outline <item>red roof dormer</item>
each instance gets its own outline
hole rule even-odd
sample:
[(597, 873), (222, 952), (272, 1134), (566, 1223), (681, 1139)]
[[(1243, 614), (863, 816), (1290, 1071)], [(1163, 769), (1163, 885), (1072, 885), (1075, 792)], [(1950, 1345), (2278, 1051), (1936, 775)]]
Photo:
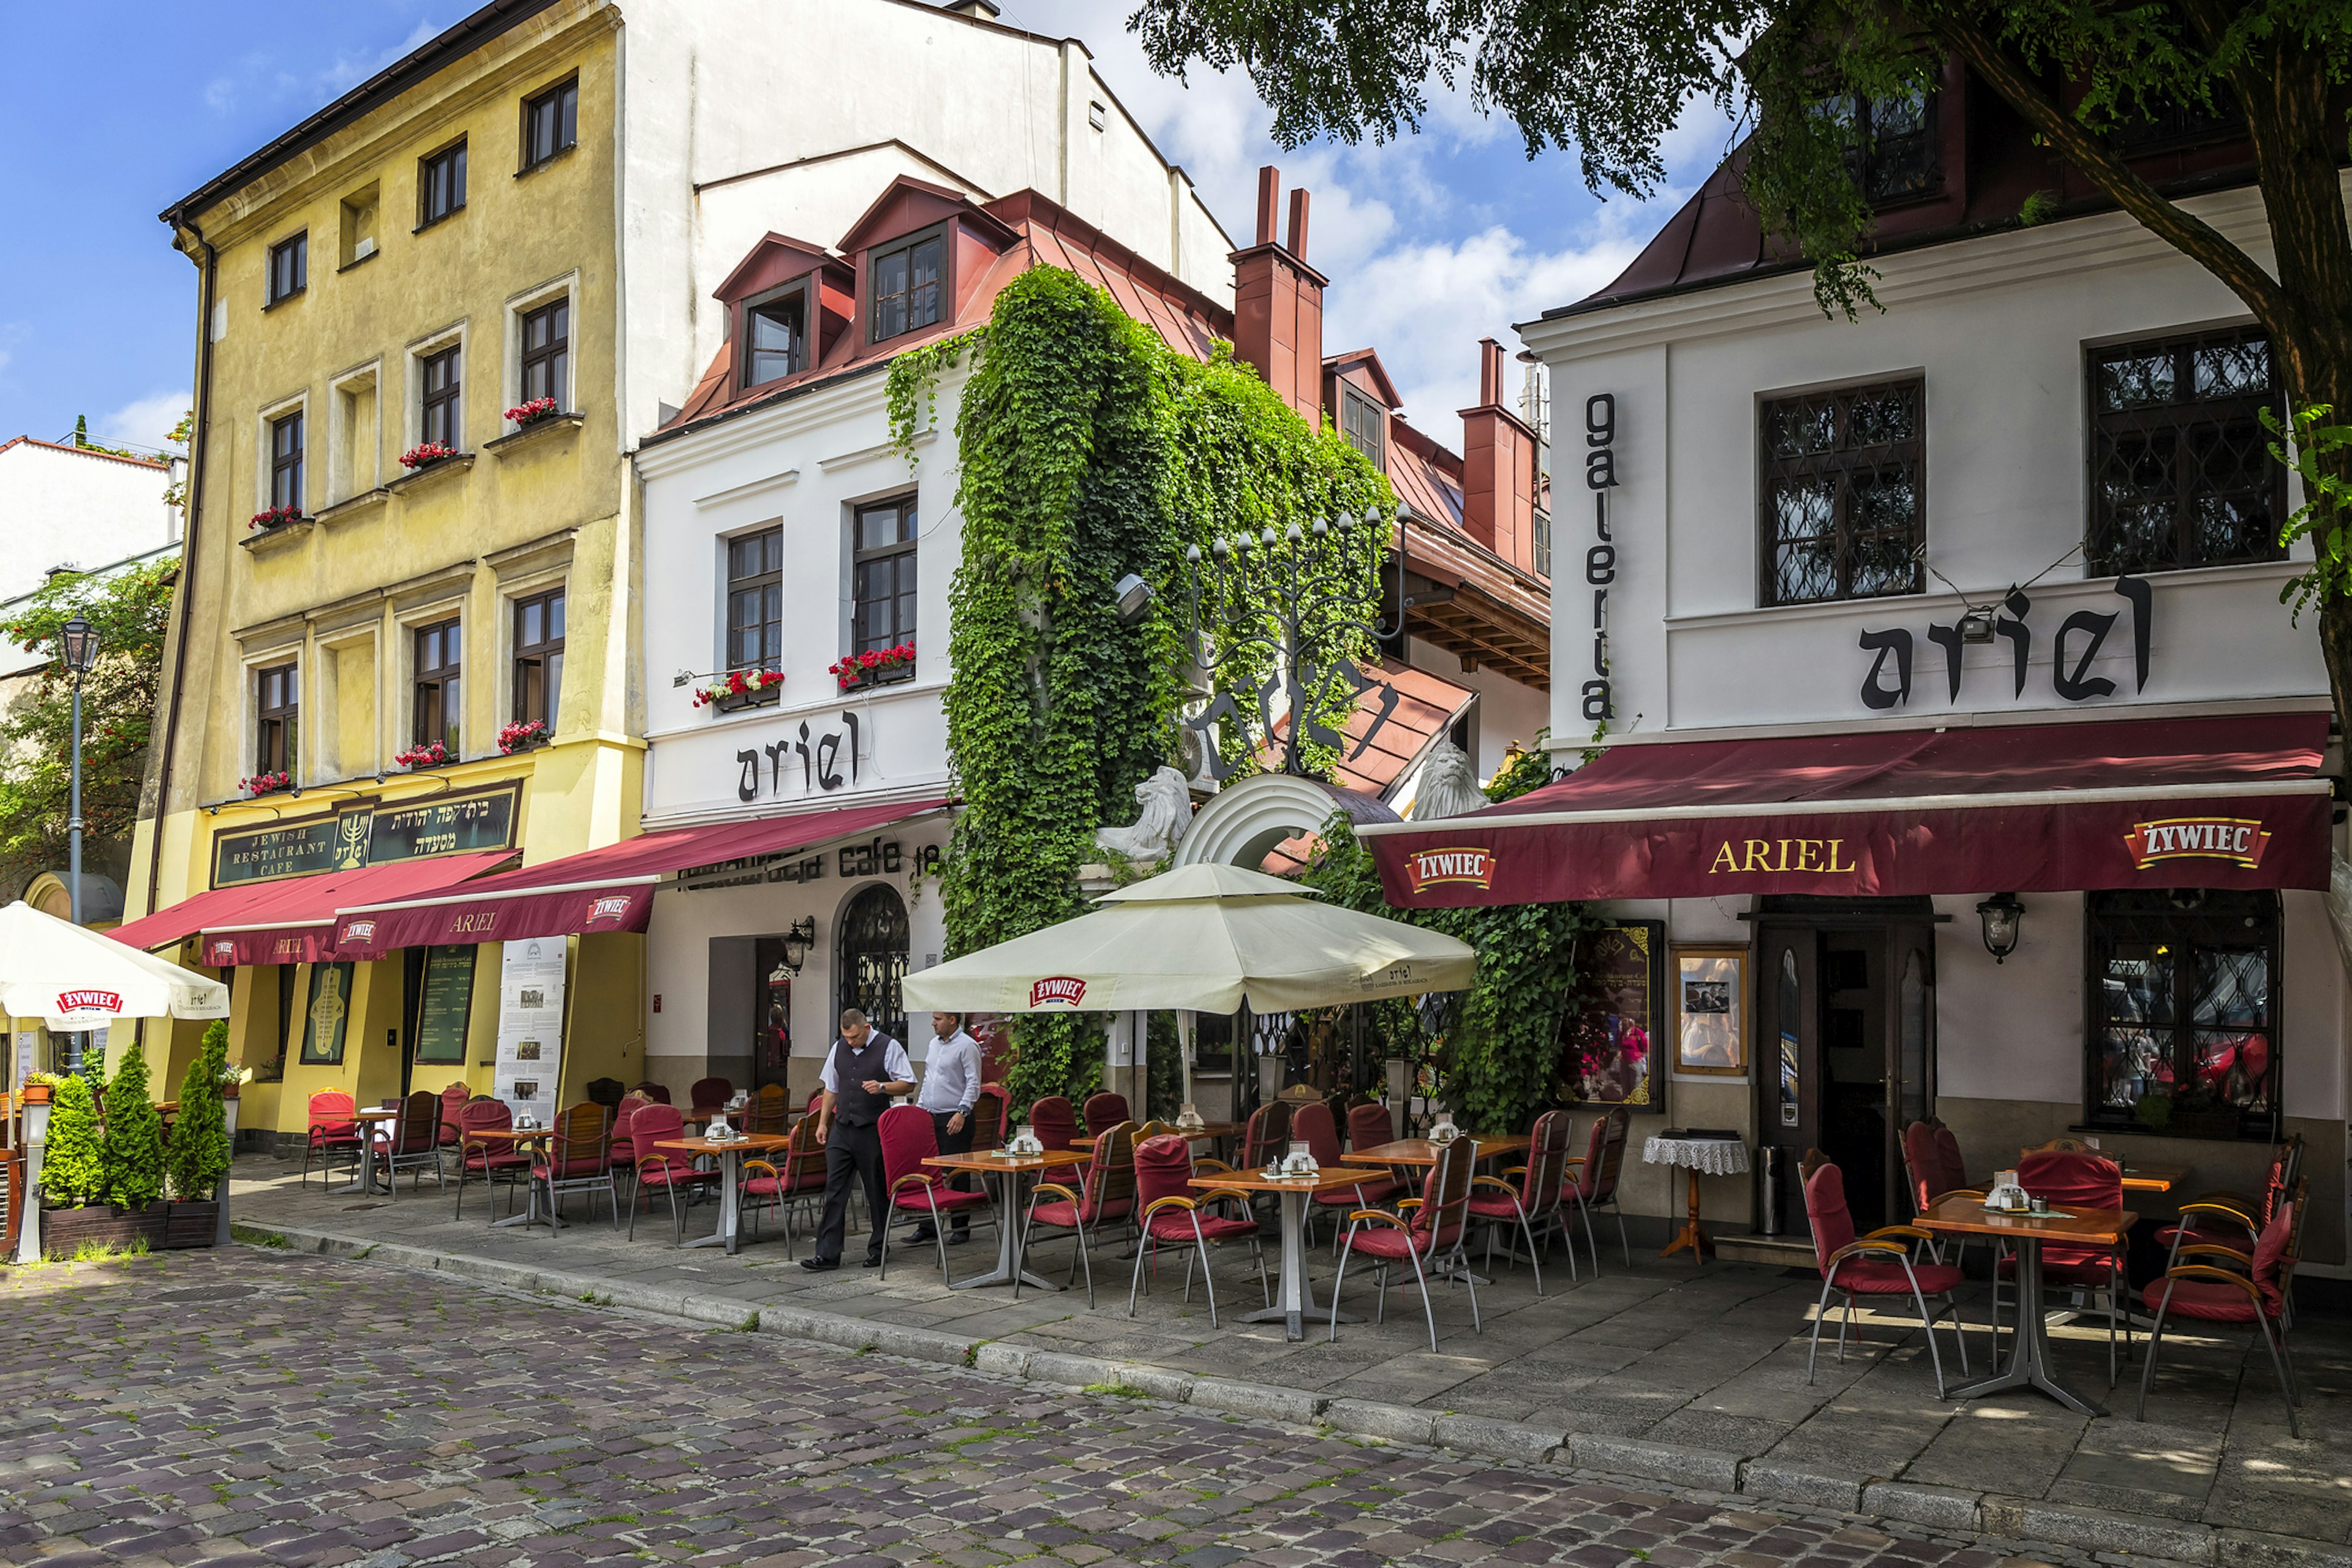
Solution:
[(997, 258), (1019, 241), (1019, 233), (958, 191), (900, 174), (840, 240), (837, 248), (856, 268), (858, 354), (960, 319), (972, 294)]
[(730, 374), (740, 390), (779, 381), (822, 361), (847, 327), (855, 313), (855, 270), (849, 264), (805, 242), (771, 231), (713, 292), (726, 308)]

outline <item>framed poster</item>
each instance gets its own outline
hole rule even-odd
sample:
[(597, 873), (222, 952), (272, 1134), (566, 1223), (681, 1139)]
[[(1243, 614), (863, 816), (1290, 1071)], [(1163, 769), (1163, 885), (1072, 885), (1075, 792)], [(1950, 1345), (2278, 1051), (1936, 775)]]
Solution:
[(349, 1018), (353, 966), (352, 962), (312, 964), (299, 1059), (301, 1065), (341, 1065), (343, 1061), (346, 1030)]
[(1664, 1075), (1658, 1043), (1667, 1006), (1664, 921), (1620, 921), (1589, 931), (1580, 941), (1578, 957), (1585, 985), (1563, 1023), (1563, 1047), (1555, 1097), (1565, 1103), (1626, 1107), (1633, 1111), (1664, 1112)]
[(428, 948), (425, 952), (415, 1034), (414, 1060), (418, 1064), (461, 1065), (465, 1063), (473, 993), (477, 948), (471, 945), (446, 945)]
[(564, 1012), (567, 942), (562, 935), (506, 942), (501, 953), (499, 1016), (493, 1091), (518, 1116), (530, 1115), (549, 1125), (556, 1111)]
[(1737, 1077), (1745, 1075), (1748, 1066), (1747, 965), (1748, 950), (1743, 946), (1690, 946), (1673, 948), (1675, 1025), (1675, 1073)]

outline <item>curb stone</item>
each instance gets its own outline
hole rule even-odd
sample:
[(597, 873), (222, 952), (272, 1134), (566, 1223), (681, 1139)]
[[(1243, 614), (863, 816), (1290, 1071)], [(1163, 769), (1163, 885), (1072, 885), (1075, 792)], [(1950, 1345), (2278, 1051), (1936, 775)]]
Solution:
[[(1553, 1427), (1354, 1399), (1101, 1358), (971, 1341), (935, 1330), (491, 1260), (307, 1229), (237, 1225), (236, 1234), (247, 1244), (447, 1277), (572, 1302), (593, 1294), (597, 1304), (734, 1330), (755, 1316), (756, 1332), (1076, 1389), (1115, 1382), (1164, 1403), (1496, 1458), (1558, 1472), (1667, 1483), (1738, 1502), (1780, 1503), (1841, 1517), (1845, 1525), (1887, 1520), (1978, 1540), (1976, 1545), (2027, 1552), (2044, 1542), (2067, 1555), (2126, 1553), (2146, 1561), (2242, 1568), (2352, 1568), (2352, 1549), (2315, 1541), (1893, 1480), (1639, 1439), (1570, 1433)], [(2042, 1561), (2016, 1554), (2011, 1564)]]

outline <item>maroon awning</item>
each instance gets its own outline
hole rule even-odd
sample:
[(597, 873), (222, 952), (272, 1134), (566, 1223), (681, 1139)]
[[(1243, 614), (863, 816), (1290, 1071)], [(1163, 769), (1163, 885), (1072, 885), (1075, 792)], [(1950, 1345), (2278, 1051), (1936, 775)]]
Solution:
[(932, 799), (761, 818), (656, 832), (540, 865), (478, 879), (446, 896), (348, 905), (340, 910), (334, 946), (338, 958), (371, 958), (410, 946), (459, 944), (603, 931), (643, 931), (648, 923), (656, 885), (664, 878), (687, 869), (789, 854), (824, 842), (872, 831), (942, 808), (944, 800)]
[(1447, 907), (1589, 900), (1796, 893), (1854, 896), (2176, 887), (2319, 889), (2327, 886), (2331, 847), (2331, 781), (2319, 776), (2329, 721), (2325, 711), (2188, 720), (2103, 720), (1701, 742), (1617, 743), (1567, 778), (1493, 808), (1438, 822), (1369, 826), (1358, 830), (1374, 850), (1388, 900), (1402, 907)]
[(131, 946), (151, 951), (204, 933), (197, 962), (213, 966), (318, 962), (331, 955), (337, 910), (353, 902), (410, 898), (438, 892), (516, 858), (513, 850), (487, 850), (419, 858), (287, 879), (236, 884), (195, 894), (150, 915), (115, 928), (108, 934)]

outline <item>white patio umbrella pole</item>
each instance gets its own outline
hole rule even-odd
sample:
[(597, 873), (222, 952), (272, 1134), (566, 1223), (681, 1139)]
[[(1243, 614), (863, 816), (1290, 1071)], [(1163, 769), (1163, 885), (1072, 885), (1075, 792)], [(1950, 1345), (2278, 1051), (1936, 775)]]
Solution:
[(1178, 1045), (1181, 1072), (1181, 1107), (1191, 1107), (1194, 1104), (1192, 1086), (1193, 1047), (1195, 1013), (1190, 1009), (1178, 1009), (1177, 1013), (1179, 1037)]

